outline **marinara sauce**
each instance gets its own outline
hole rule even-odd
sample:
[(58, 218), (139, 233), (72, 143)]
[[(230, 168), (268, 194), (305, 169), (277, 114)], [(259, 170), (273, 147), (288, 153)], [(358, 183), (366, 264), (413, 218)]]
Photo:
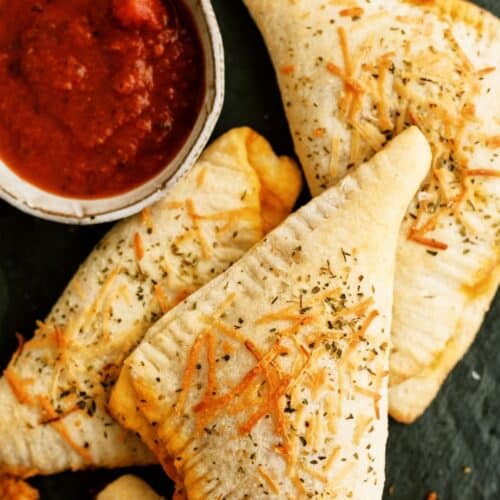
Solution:
[(157, 174), (181, 148), (196, 120), (204, 95), (204, 72), (202, 48), (190, 14), (179, 0), (8, 0), (0, 3), (0, 158), (17, 174), (45, 190), (69, 197), (95, 198), (118, 194), (137, 186)]

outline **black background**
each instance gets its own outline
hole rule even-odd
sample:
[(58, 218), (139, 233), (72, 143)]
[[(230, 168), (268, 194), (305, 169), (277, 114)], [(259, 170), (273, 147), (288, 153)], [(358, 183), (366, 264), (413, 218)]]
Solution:
[[(424, 416), (412, 426), (404, 426), (391, 422), (387, 459), (387, 477), (385, 498), (397, 500), (424, 500), (429, 491), (437, 491), (440, 500), (500, 500), (500, 368), (500, 296), (496, 300), (473, 347), (448, 379), (438, 397)], [(78, 266), (109, 226), (75, 227), (46, 222), (24, 214), (0, 201), (0, 365), (4, 367), (16, 346), (15, 331), (30, 335), (36, 320), (45, 316)], [(269, 139), (278, 152), (291, 154), (293, 150), (273, 71), (260, 36), (240, 0), (213, 0), (222, 31), (226, 50), (226, 101), (214, 137), (234, 126), (250, 125)], [(68, 473), (50, 477), (35, 478), (30, 482), (40, 489), (42, 499), (88, 499), (114, 478), (122, 474), (123, 470)], [(167, 495), (171, 487), (158, 466), (133, 471), (146, 479), (162, 494)], [(477, 2), (500, 15), (500, 2), (495, 0)], [(473, 379), (471, 374), (474, 369), (482, 378), (478, 381)], [(302, 201), (309, 197), (305, 192)]]

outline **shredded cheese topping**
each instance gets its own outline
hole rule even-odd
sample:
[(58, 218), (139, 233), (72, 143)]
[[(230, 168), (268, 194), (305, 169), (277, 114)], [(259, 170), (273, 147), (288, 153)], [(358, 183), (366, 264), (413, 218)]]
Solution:
[[(361, 343), (369, 344), (369, 329), (379, 314), (373, 307), (374, 299), (370, 296), (352, 304), (344, 303), (341, 287), (316, 292), (307, 298), (288, 304), (253, 320), (254, 327), (269, 328), (275, 340), (263, 351), (255, 345), (239, 324), (237, 328), (227, 322), (234, 296), (218, 306), (213, 314), (203, 315), (204, 329), (198, 336), (192, 346), (187, 361), (177, 402), (175, 406), (178, 415), (193, 412), (196, 419), (197, 434), (201, 434), (215, 424), (218, 418), (233, 417), (237, 435), (246, 436), (267, 417), (271, 417), (277, 441), (274, 446), (275, 452), (285, 460), (290, 478), (298, 490), (305, 491), (304, 478), (327, 483), (329, 472), (338, 466), (339, 450), (335, 450), (318, 468), (301, 461), (301, 450), (306, 446), (314, 453), (320, 453), (324, 446), (325, 432), (336, 432), (336, 422), (344, 415), (333, 403), (331, 395), (338, 392), (340, 401), (348, 387), (363, 398), (371, 399), (373, 406), (373, 414), (360, 421), (353, 432), (353, 442), (360, 442), (372, 422), (380, 418), (379, 402), (381, 398), (379, 378), (375, 377), (368, 388), (350, 381), (350, 375), (342, 384), (340, 371), (351, 373)], [(236, 342), (235, 350), (242, 349), (253, 359), (253, 365), (241, 379), (223, 390), (220, 384), (218, 373), (221, 361), (220, 348), (229, 341)], [(340, 359), (337, 384), (332, 383), (329, 368), (318, 364), (329, 352), (331, 342), (342, 342), (345, 348), (334, 352)], [(281, 490), (270, 472), (259, 467), (258, 471), (274, 494)], [(308, 404), (317, 404), (321, 408), (311, 414), (307, 407), (300, 403), (304, 389), (308, 391)], [(331, 310), (328, 330), (324, 330), (318, 323), (326, 307)], [(325, 428), (323, 422), (324, 414), (329, 418)], [(339, 322), (337, 328), (332, 327), (335, 322)]]
[[(476, 67), (458, 39), (449, 18), (440, 16), (441, 25), (425, 19), (424, 14), (412, 16), (394, 16), (394, 20), (389, 24), (390, 13), (382, 11), (358, 21), (364, 10), (354, 4), (338, 12), (341, 17), (353, 17), (353, 23), (336, 27), (341, 64), (324, 54), (318, 60), (325, 60), (325, 70), (343, 82), (338, 98), (338, 113), (349, 132), (350, 151), (346, 157), (337, 137), (331, 144), (311, 148), (311, 160), (329, 150), (329, 166), (323, 171), (318, 170), (316, 177), (322, 188), (326, 188), (343, 173), (338, 168), (340, 162), (345, 162), (343, 166), (349, 168), (360, 164), (382, 148), (389, 139), (411, 125), (417, 125), (427, 137), (433, 150), (432, 172), (422, 190), (430, 196), (428, 203), (417, 202), (414, 209), (416, 216), (407, 234), (408, 240), (428, 248), (431, 255), (448, 250), (450, 242), (441, 240), (438, 234), (440, 229), (446, 227), (450, 218), (471, 238), (477, 238), (479, 229), (470, 222), (467, 212), (474, 211), (474, 198), (483, 185), (499, 177), (499, 169), (474, 164), (474, 152), (480, 147), (494, 161), (494, 150), (500, 148), (500, 135), (494, 134), (478, 139), (474, 136), (483, 122), (477, 117), (477, 98), (490, 90), (481, 82), (499, 70), (495, 65)], [(310, 139), (324, 142), (321, 123), (316, 121)], [(387, 26), (381, 34), (375, 33), (367, 20), (372, 18)], [(412, 38), (429, 40), (429, 47), (423, 51), (421, 44), (412, 44)], [(473, 214), (488, 226), (489, 213)], [(442, 39), (444, 47), (433, 44), (432, 40), (436, 34)], [(317, 160), (314, 168), (321, 169), (321, 163)], [(401, 51), (390, 50), (395, 46), (401, 46)], [(471, 178), (479, 178), (479, 183), (470, 182)]]

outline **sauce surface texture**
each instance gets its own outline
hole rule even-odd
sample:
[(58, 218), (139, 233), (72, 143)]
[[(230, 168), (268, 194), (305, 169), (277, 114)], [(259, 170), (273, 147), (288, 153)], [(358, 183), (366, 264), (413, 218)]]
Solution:
[(158, 174), (181, 148), (195, 123), (204, 95), (204, 72), (202, 48), (190, 14), (178, 0), (72, 0), (0, 0), (0, 158), (18, 175), (47, 191), (69, 197), (96, 198), (123, 193)]

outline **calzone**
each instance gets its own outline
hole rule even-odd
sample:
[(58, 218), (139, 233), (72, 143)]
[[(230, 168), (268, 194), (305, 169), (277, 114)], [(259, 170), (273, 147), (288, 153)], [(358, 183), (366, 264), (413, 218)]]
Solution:
[(275, 66), (294, 141), (313, 194), (318, 194), (383, 147), (390, 138), (412, 125), (417, 125), (429, 141), (433, 152), (432, 169), (410, 206), (401, 227), (397, 258), (390, 376), (390, 413), (401, 422), (411, 422), (421, 414), (433, 399), (447, 375), (466, 351), (474, 338), (499, 284), (500, 270), (500, 22), (492, 15), (471, 4), (458, 0), (244, 0), (264, 36)]
[[(185, 496), (191, 500), (206, 499), (326, 498), (381, 499), (384, 480), (385, 445), (387, 434), (387, 386), (394, 265), (398, 229), (407, 206), (430, 167), (431, 151), (423, 135), (414, 126), (393, 140), (387, 147), (289, 218), (231, 268), (170, 311), (148, 331), (142, 343), (125, 362), (121, 376), (127, 371), (129, 389), (142, 420), (141, 424), (133, 411), (130, 422), (124, 410), (122, 424), (143, 434), (145, 421), (149, 427), (146, 438), (170, 475), (173, 470)], [(118, 383), (111, 398), (121, 389)]]
[(33, 338), (26, 343), (22, 342), (0, 380), (0, 472), (25, 476), (94, 467), (116, 467), (153, 462), (154, 458), (137, 437), (124, 431), (106, 411), (107, 398), (124, 359), (138, 343), (148, 328), (169, 309), (235, 262), (290, 211), (300, 190), (300, 173), (292, 160), (277, 157), (263, 138), (246, 127), (228, 132), (209, 147), (191, 171), (158, 203), (141, 214), (119, 224), (101, 241), (76, 274), (44, 322), (40, 322)]

